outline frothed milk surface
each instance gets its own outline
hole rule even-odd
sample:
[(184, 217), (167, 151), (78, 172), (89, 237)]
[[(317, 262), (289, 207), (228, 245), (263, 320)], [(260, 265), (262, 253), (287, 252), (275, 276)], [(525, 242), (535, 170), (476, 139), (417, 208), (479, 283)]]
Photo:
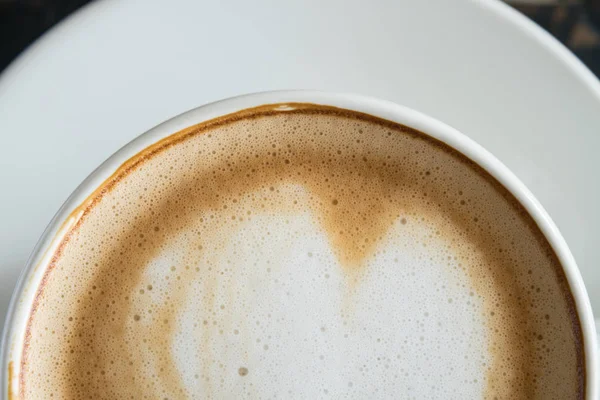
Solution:
[(46, 273), (29, 320), (19, 380), (20, 396), (26, 399), (168, 399), (247, 398), (280, 399), (347, 398), (392, 398), (581, 399), (585, 388), (581, 331), (573, 300), (557, 258), (530, 216), (505, 189), (477, 165), (442, 143), (410, 128), (355, 112), (308, 104), (292, 104), (284, 109), (269, 105), (205, 122), (168, 137), (126, 162), (82, 207), (83, 213), (61, 242)]

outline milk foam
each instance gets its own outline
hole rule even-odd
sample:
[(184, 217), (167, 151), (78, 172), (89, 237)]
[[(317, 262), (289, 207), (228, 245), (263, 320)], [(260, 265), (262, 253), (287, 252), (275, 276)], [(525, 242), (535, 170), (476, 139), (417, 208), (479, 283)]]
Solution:
[(24, 398), (276, 398), (579, 398), (583, 396), (581, 334), (572, 299), (554, 253), (533, 222), (508, 192), (476, 165), (443, 144), (411, 129), (356, 113), (318, 106), (295, 105), (293, 110), (277, 112), (270, 108), (247, 111), (181, 131), (132, 159), (90, 199), (85, 212), (57, 250), (29, 322), (20, 389)]

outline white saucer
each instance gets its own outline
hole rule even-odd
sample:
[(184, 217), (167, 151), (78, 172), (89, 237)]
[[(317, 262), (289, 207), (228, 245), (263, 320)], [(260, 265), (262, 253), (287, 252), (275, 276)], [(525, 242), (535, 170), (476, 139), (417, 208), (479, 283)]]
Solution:
[(129, 140), (162, 121), (204, 103), (238, 94), (274, 89), (299, 88), (361, 93), (387, 99), (417, 109), (456, 127), (490, 150), (527, 184), (557, 223), (578, 261), (595, 309), (600, 310), (600, 253), (597, 243), (600, 234), (600, 182), (595, 175), (600, 169), (600, 83), (569, 52), (539, 28), (504, 4), (493, 1), (402, 0), (370, 2), (341, 0), (319, 1), (274, 1), (264, 0), (228, 2), (203, 1), (105, 0), (89, 5), (36, 42), (0, 77), (0, 185), (0, 317), (4, 316), (14, 283), (38, 237), (65, 199), (96, 166)]

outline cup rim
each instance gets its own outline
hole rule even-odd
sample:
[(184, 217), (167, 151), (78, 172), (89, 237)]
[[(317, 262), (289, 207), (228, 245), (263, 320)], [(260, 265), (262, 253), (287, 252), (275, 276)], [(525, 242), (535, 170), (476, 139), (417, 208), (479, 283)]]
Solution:
[(263, 105), (293, 103), (307, 103), (337, 107), (367, 114), (411, 127), (445, 143), (476, 163), (490, 174), (515, 197), (537, 224), (559, 259), (575, 303), (582, 331), (586, 374), (586, 399), (596, 399), (599, 394), (599, 361), (596, 329), (589, 298), (576, 262), (559, 230), (541, 204), (526, 187), (509, 169), (487, 150), (459, 131), (433, 118), (414, 110), (388, 101), (356, 94), (301, 90), (283, 90), (247, 94), (203, 105), (176, 116), (143, 133), (114, 153), (85, 179), (68, 198), (50, 222), (32, 252), (18, 280), (9, 305), (0, 345), (0, 365), (1, 397), (11, 398), (7, 393), (18, 393), (18, 379), (11, 379), (20, 375), (20, 371), (14, 372), (14, 362), (18, 361), (16, 369), (20, 369), (24, 330), (36, 292), (54, 248), (74, 221), (73, 212), (124, 163), (146, 148), (160, 140), (190, 126), (228, 114)]

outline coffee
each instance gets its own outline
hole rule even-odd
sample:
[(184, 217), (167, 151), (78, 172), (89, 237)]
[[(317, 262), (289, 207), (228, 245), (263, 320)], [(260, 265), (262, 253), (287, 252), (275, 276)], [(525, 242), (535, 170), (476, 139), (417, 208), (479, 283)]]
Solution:
[(23, 398), (292, 398), (485, 398), (490, 399), (583, 398), (585, 386), (582, 334), (573, 299), (557, 257), (530, 216), (506, 189), (477, 165), (448, 146), (413, 129), (360, 113), (309, 104), (262, 106), (199, 124), (166, 138), (129, 160), (72, 215), (78, 219), (59, 245), (46, 272), (28, 323), (19, 386)]

